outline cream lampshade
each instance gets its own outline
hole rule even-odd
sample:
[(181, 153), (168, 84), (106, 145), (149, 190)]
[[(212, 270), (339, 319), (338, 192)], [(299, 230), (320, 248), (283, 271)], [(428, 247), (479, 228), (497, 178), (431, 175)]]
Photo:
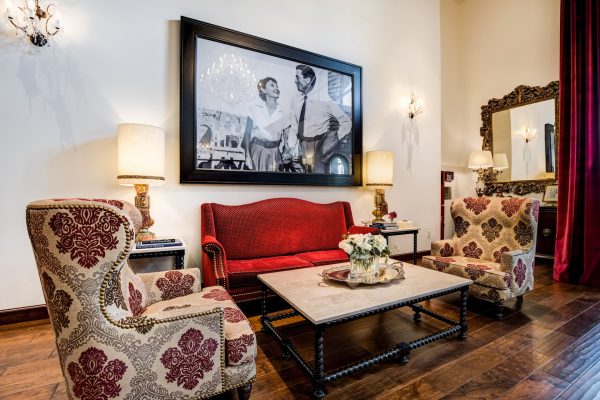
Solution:
[(135, 204), (142, 214), (142, 226), (135, 241), (154, 239), (154, 234), (148, 230), (155, 223), (150, 215), (150, 198), (148, 194), (149, 186), (158, 186), (164, 184), (165, 178), (165, 132), (160, 128), (148, 125), (127, 123), (118, 126), (118, 182), (122, 185), (134, 186), (136, 191)]
[(474, 151), (470, 153), (468, 168), (473, 170), (484, 169), (489, 168), (494, 166), (493, 158), (491, 151), (483, 151)]
[(486, 169), (494, 166), (493, 157), (491, 151), (485, 151), (481, 150), (471, 152), (469, 157), (468, 168), (471, 169), (478, 174), (478, 178), (475, 186), (477, 196), (481, 197), (484, 193), (485, 189), (485, 184), (483, 180), (483, 175)]
[(382, 216), (388, 213), (388, 209), (385, 197), (384, 188), (393, 186), (394, 154), (390, 151), (371, 151), (366, 153), (366, 185), (375, 188), (375, 209), (372, 213), (375, 217), (372, 222), (383, 222)]
[(505, 153), (498, 153), (493, 155), (493, 167), (495, 170), (499, 170), (501, 171), (509, 168), (509, 166), (507, 156)]

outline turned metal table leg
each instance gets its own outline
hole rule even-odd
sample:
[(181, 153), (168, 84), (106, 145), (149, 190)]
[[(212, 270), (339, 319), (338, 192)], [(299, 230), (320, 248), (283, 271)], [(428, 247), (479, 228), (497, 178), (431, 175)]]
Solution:
[(267, 308), (267, 289), (266, 285), (262, 285), (262, 289), (261, 310), (261, 319), (262, 331), (266, 331), (265, 327), (264, 326), (268, 311)]
[(417, 265), (417, 232), (413, 233), (413, 264), (416, 265)]
[(467, 332), (468, 328), (467, 323), (467, 313), (468, 291), (468, 287), (461, 288), (461, 294), (460, 317), (460, 334), (459, 338), (463, 340), (467, 338)]
[(325, 384), (323, 379), (324, 375), (324, 342), (323, 333), (324, 329), (322, 326), (316, 325), (315, 328), (315, 363), (313, 381), (314, 379), (314, 387), (313, 398), (320, 399), (326, 396)]
[(415, 306), (411, 306), (411, 307), (414, 312), (413, 319), (415, 322), (419, 322), (421, 319), (421, 313), (419, 309), (414, 307)]

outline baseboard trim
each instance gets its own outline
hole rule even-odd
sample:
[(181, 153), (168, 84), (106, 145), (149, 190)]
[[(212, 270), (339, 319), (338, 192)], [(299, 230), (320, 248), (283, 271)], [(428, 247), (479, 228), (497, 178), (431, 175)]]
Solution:
[[(400, 261), (411, 262), (413, 261), (413, 253), (411, 252), (409, 253), (405, 253), (401, 254), (391, 255), (390, 258)], [(430, 255), (432, 251), (419, 251), (421, 252), (417, 252), (417, 260), (421, 259), (423, 256)]]
[(0, 325), (5, 325), (26, 322), (44, 319), (46, 319), (49, 317), (46, 305), (36, 305), (38, 306), (33, 306), (3, 310), (0, 310)]

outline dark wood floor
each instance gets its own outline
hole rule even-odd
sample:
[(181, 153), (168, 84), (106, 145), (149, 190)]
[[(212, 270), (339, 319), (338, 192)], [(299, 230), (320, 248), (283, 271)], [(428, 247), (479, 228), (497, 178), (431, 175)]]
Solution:
[[(522, 310), (515, 311), (515, 302), (508, 303), (507, 316), (503, 321), (495, 321), (488, 304), (474, 301), (469, 304), (469, 338), (465, 341), (450, 338), (415, 350), (406, 366), (393, 362), (381, 363), (359, 374), (344, 378), (328, 385), (329, 399), (477, 399), (505, 398), (510, 399), (600, 399), (600, 290), (552, 282), (550, 265), (537, 265), (535, 289), (526, 295)], [(53, 334), (47, 321), (0, 327), (0, 399), (67, 399), (53, 340)], [(326, 371), (392, 346), (397, 342), (422, 336), (439, 327), (437, 322), (425, 316), (418, 325), (413, 323), (411, 313), (402, 309), (345, 324), (325, 333)], [(270, 337), (258, 332), (257, 379), (250, 399), (308, 399), (312, 386), (294, 361), (283, 361), (278, 345)], [(296, 323), (286, 328), (305, 358), (312, 361), (313, 335), (303, 323)], [(427, 302), (427, 306), (444, 315), (455, 317), (458, 299), (455, 295)], [(252, 317), (251, 322), (258, 328), (258, 317)]]

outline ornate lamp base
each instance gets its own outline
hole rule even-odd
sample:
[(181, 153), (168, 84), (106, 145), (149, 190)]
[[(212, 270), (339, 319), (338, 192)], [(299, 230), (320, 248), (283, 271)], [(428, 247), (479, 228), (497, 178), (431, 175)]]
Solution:
[(149, 184), (134, 184), (135, 190), (136, 190), (135, 205), (140, 211), (142, 216), (142, 224), (140, 229), (136, 237), (136, 242), (139, 242), (143, 240), (152, 240), (156, 237), (154, 233), (148, 229), (154, 224), (154, 221), (150, 215), (150, 197), (148, 194), (149, 188)]
[(375, 208), (371, 213), (376, 217), (371, 221), (374, 223), (381, 223), (385, 221), (381, 218), (388, 213), (388, 205), (385, 199), (384, 189), (379, 189), (375, 189), (375, 196), (374, 198)]

